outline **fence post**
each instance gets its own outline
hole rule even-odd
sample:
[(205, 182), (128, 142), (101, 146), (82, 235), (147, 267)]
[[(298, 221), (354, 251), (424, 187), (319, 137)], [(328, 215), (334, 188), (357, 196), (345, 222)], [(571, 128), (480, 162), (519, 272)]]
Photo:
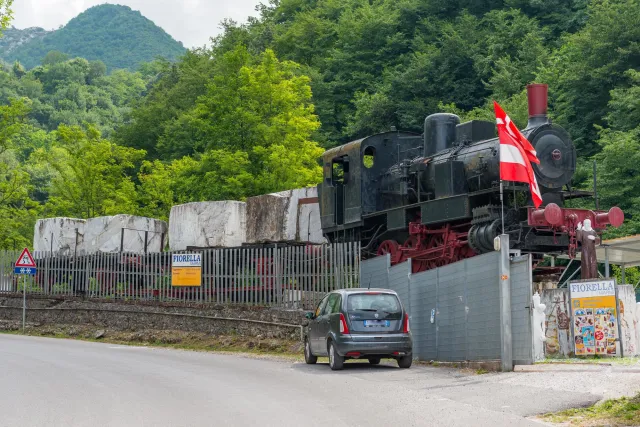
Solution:
[(513, 349), (512, 330), (511, 307), (510, 267), (509, 248), (509, 237), (506, 233), (499, 236), (500, 246), (499, 279), (500, 314), (501, 326), (501, 370), (504, 372), (513, 370)]

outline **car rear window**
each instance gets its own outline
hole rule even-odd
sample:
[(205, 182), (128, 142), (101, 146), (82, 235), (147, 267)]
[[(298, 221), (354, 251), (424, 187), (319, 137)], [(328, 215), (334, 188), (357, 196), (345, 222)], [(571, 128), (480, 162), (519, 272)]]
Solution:
[(363, 293), (359, 294), (350, 294), (347, 301), (347, 307), (348, 311), (376, 311), (381, 310), (390, 313), (394, 313), (401, 312), (401, 307), (398, 299), (394, 294), (380, 293)]

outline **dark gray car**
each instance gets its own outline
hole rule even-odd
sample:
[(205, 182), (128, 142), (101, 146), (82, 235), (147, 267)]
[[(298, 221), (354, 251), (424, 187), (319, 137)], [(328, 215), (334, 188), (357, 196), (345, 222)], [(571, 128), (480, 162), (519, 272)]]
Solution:
[(318, 357), (328, 357), (332, 371), (342, 369), (344, 360), (366, 358), (372, 364), (378, 364), (382, 358), (394, 358), (400, 368), (409, 368), (412, 363), (412, 339), (409, 327), (409, 317), (395, 292), (387, 289), (345, 289), (328, 293), (318, 305), (315, 311), (305, 314), (310, 320), (305, 339), (305, 360), (307, 364), (315, 364)]

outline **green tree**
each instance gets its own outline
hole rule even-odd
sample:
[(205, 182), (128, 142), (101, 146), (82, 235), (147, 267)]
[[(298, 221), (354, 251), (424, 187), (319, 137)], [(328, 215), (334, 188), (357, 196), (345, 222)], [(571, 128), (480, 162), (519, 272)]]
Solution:
[[(159, 143), (159, 151), (175, 158), (201, 153), (202, 159), (214, 169), (214, 164), (218, 165), (220, 174), (224, 175), (227, 163), (232, 164), (237, 160), (239, 169), (246, 163), (246, 171), (257, 180), (253, 187), (245, 190), (244, 196), (255, 194), (259, 191), (269, 192), (275, 189), (293, 188), (317, 183), (321, 178), (321, 170), (317, 161), (323, 150), (310, 137), (320, 126), (311, 101), (311, 91), (308, 77), (299, 74), (299, 65), (288, 61), (279, 61), (269, 49), (258, 57), (252, 57), (245, 48), (239, 47), (227, 53), (217, 62), (214, 76), (207, 88), (207, 93), (199, 98), (194, 108), (173, 122), (166, 130)], [(247, 163), (241, 161), (246, 155)]]
[(12, 18), (12, 13), (11, 6), (14, 0), (0, 0), (0, 37), (2, 34), (2, 30), (7, 28)]
[(580, 154), (591, 155), (599, 150), (597, 126), (603, 126), (610, 98), (610, 91), (616, 88), (626, 71), (636, 67), (640, 60), (640, 28), (637, 24), (640, 20), (640, 0), (601, 0), (589, 2), (588, 19), (584, 28), (566, 39), (566, 43), (552, 55), (549, 65), (542, 70), (538, 76), (538, 80), (549, 83), (550, 98), (554, 106), (556, 122), (566, 127), (574, 139)]
[(206, 85), (213, 75), (213, 63), (210, 52), (202, 49), (190, 51), (176, 64), (172, 64), (166, 61), (157, 61), (152, 65), (142, 67), (141, 72), (154, 79), (153, 84), (144, 98), (135, 104), (135, 108), (127, 116), (128, 123), (118, 129), (115, 135), (115, 140), (122, 145), (146, 150), (150, 159), (158, 159), (161, 154), (158, 150), (159, 141), (165, 130), (169, 126), (188, 110), (192, 109), (198, 97), (206, 93)]
[(101, 138), (98, 130), (90, 125), (85, 131), (81, 127), (61, 125), (56, 132), (57, 140), (50, 150), (39, 150), (35, 154), (40, 161), (47, 162), (55, 172), (51, 185), (49, 200), (46, 207), (49, 214), (74, 216), (83, 218), (122, 213), (134, 214), (136, 210), (136, 196), (134, 183), (130, 177), (136, 165), (144, 156), (143, 151), (119, 146), (107, 140)]
[(69, 59), (68, 55), (59, 51), (52, 50), (48, 52), (44, 58), (42, 59), (41, 64), (45, 66), (48, 65), (52, 65), (65, 62)]

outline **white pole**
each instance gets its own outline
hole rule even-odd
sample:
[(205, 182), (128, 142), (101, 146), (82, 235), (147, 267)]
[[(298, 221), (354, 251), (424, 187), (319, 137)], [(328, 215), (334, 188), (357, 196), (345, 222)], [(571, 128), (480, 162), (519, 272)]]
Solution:
[(501, 210), (502, 230), (502, 234), (505, 234), (504, 219), (504, 211), (503, 192), (503, 182), (504, 181), (500, 180), (500, 192)]
[(27, 275), (23, 275), (24, 279), (23, 286), (23, 320), (23, 333), (25, 333), (26, 323), (26, 293), (27, 279)]

